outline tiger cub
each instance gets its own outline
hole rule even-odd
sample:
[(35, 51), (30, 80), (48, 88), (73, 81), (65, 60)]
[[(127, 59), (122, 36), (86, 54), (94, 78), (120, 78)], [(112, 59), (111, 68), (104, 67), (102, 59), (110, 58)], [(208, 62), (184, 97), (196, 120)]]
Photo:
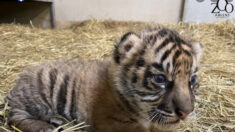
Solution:
[(73, 60), (61, 62), (55, 62), (47, 63), (32, 67), (22, 73), (19, 78), (18, 81), (7, 97), (9, 104), (12, 108), (9, 118), (9, 124), (13, 125), (25, 132), (49, 132), (59, 125), (63, 124), (65, 121), (57, 117), (63, 117), (67, 120), (76, 120), (76, 123), (83, 122), (90, 125), (86, 131), (99, 132), (145, 132), (176, 131), (179, 122), (187, 117), (194, 109), (195, 95), (196, 90), (199, 86), (197, 77), (199, 66), (199, 60), (202, 49), (200, 43), (187, 40), (181, 36), (175, 31), (161, 27), (147, 28), (139, 33), (130, 32), (125, 34), (115, 46), (112, 59), (108, 59), (105, 61), (87, 61)]

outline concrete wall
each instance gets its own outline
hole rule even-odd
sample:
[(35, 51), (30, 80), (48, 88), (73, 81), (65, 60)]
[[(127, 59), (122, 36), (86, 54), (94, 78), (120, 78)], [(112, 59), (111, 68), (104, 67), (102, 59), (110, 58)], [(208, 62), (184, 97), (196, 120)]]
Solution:
[(175, 23), (179, 21), (182, 0), (54, 0), (55, 10), (55, 16), (57, 25), (65, 24), (69, 22), (80, 21), (93, 18), (104, 20), (105, 19), (121, 20), (142, 21), (166, 22), (171, 22)]

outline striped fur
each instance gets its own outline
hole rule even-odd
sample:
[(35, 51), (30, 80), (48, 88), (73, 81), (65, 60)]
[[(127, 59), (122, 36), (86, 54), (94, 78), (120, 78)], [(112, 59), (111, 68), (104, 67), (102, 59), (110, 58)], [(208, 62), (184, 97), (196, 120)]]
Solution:
[[(186, 118), (185, 114), (189, 114), (193, 109), (195, 99), (194, 95), (199, 85), (196, 78), (198, 71), (198, 67), (201, 50), (200, 43), (189, 41), (182, 37), (175, 31), (161, 27), (145, 29), (138, 34), (130, 32), (124, 35), (116, 45), (113, 54), (113, 60), (99, 61), (88, 61), (74, 60), (62, 62), (55, 62), (47, 63), (32, 67), (24, 71), (20, 76), (16, 84), (7, 97), (10, 106), (13, 108), (9, 117), (9, 123), (17, 127), (26, 132), (39, 132), (43, 131), (48, 132), (66, 122), (61, 117), (70, 120), (76, 119), (76, 123), (83, 121), (91, 125), (86, 131), (105, 132), (128, 132), (171, 131), (175, 131), (180, 120)], [(158, 83), (158, 76), (164, 77), (164, 83)]]

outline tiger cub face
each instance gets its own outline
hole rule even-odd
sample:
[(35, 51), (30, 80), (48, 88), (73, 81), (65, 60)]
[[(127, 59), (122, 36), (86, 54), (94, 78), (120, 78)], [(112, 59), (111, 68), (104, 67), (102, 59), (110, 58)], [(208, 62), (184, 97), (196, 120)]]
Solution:
[(140, 118), (141, 122), (147, 126), (155, 126), (160, 130), (170, 130), (175, 129), (179, 122), (187, 117), (194, 109), (195, 95), (196, 90), (199, 86), (197, 77), (199, 60), (202, 49), (200, 43), (186, 40), (176, 32), (169, 29), (158, 27), (160, 28), (153, 28), (142, 31), (138, 34), (130, 32), (124, 35), (118, 43), (115, 48), (113, 57), (115, 70), (114, 73), (114, 80), (118, 90), (117, 90), (127, 101), (129, 106), (137, 112), (136, 116)]

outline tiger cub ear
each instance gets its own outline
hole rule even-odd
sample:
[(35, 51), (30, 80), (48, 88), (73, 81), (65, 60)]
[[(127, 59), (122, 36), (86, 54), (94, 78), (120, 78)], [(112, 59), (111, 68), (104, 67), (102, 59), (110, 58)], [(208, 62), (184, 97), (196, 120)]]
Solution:
[(127, 32), (129, 33), (124, 34), (120, 40), (115, 46), (113, 57), (114, 61), (119, 64), (130, 59), (134, 53), (135, 54), (137, 52), (141, 44), (141, 40), (139, 36), (135, 33), (131, 32)]
[(199, 62), (202, 51), (203, 47), (201, 44), (202, 43), (196, 42), (192, 42), (191, 44), (193, 52), (194, 56), (195, 55), (197, 62)]

